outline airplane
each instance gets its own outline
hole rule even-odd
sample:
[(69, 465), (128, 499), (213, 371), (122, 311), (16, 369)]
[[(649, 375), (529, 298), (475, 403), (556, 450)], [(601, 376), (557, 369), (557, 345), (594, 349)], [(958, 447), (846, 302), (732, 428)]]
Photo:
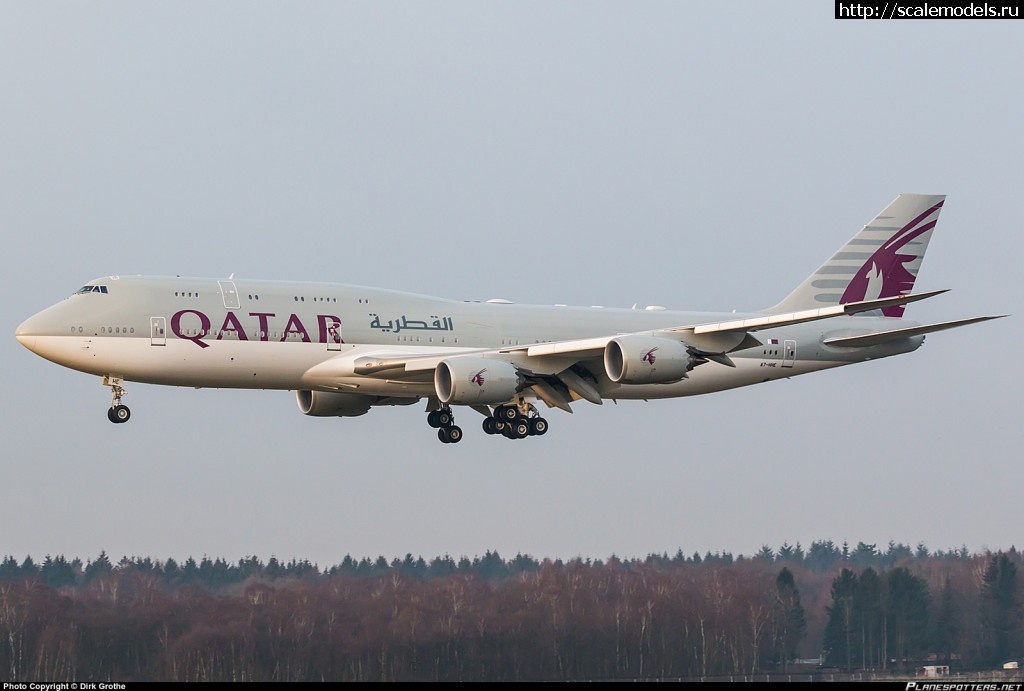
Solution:
[(464, 433), (455, 422), (454, 407), (466, 407), (482, 413), (484, 432), (513, 439), (544, 435), (549, 427), (537, 404), (571, 413), (573, 403), (682, 397), (725, 390), (911, 352), (921, 346), (926, 334), (1007, 316), (979, 316), (923, 325), (903, 318), (906, 305), (947, 291), (910, 293), (946, 197), (938, 195), (901, 194), (782, 301), (766, 309), (742, 314), (675, 311), (656, 306), (625, 308), (520, 305), (505, 300), (457, 301), (404, 292), (332, 283), (177, 277), (113, 276), (92, 280), (69, 297), (22, 322), (15, 338), (34, 353), (66, 367), (99, 376), (111, 392), (108, 420), (127, 423), (132, 413), (122, 402), (126, 382), (195, 387), (293, 390), (301, 413), (317, 417), (356, 417), (375, 407), (412, 404), (426, 399), (427, 421), (443, 443), (459, 443)]

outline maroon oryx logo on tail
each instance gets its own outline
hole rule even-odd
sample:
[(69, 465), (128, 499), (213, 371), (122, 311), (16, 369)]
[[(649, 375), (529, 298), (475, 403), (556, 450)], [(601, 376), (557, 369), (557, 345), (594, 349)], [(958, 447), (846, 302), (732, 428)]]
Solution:
[[(843, 303), (891, 297), (908, 293), (913, 287), (917, 277), (904, 266), (921, 257), (921, 252), (913, 249), (913, 241), (936, 226), (939, 211), (943, 205), (941, 201), (905, 225), (872, 254), (850, 281), (839, 302)], [(883, 315), (890, 317), (902, 317), (906, 308), (905, 304), (882, 308)]]
[(660, 348), (655, 347), (650, 350), (642, 357), (642, 361), (654, 366), (656, 359), (654, 352)]
[(479, 371), (470, 378), (470, 382), (478, 385), (479, 387), (483, 387), (485, 383), (485, 379), (483, 375), (487, 370), (486, 368)]

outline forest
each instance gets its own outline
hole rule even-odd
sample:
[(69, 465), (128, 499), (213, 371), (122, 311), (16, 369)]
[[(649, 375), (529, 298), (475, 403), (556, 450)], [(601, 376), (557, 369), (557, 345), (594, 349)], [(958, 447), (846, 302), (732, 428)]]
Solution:
[(339, 564), (323, 568), (307, 561), (196, 559), (123, 558), (115, 564), (105, 553), (87, 561), (47, 556), (40, 562), (6, 556), (0, 563), (0, 677), (8, 681), (471, 681), (701, 679), (738, 675), (868, 671), (910, 673), (925, 664), (948, 664), (953, 671), (991, 670), (1024, 656), (1024, 591), (1020, 584), (1021, 555), (1015, 550), (971, 554), (965, 549), (931, 552), (924, 546), (819, 543), (787, 545), (743, 557), (726, 553), (651, 555), (641, 559), (539, 560), (521, 554), (507, 560), (492, 551), (479, 558), (344, 558)]

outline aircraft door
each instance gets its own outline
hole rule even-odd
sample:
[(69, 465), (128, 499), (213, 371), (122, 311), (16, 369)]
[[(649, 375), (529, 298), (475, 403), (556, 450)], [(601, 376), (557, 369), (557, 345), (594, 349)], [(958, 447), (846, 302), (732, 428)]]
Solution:
[(166, 321), (165, 317), (159, 316), (153, 316), (151, 319), (151, 346), (162, 346), (166, 345)]
[(795, 365), (796, 351), (796, 340), (785, 340), (784, 343), (783, 360), (781, 366), (785, 368), (791, 368)]
[(334, 322), (328, 323), (327, 334), (327, 351), (340, 351), (343, 340), (342, 341), (340, 330), (340, 324)]
[(234, 281), (230, 280), (224, 281), (217, 281), (222, 295), (223, 302), (225, 309), (238, 309), (240, 306), (239, 298)]

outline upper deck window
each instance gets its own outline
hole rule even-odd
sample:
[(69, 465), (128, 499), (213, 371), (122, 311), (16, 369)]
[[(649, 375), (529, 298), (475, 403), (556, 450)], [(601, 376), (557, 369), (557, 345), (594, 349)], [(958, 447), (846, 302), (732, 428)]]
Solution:
[(79, 289), (75, 294), (96, 293), (100, 293), (107, 294), (108, 292), (107, 286), (103, 285), (86, 285)]

